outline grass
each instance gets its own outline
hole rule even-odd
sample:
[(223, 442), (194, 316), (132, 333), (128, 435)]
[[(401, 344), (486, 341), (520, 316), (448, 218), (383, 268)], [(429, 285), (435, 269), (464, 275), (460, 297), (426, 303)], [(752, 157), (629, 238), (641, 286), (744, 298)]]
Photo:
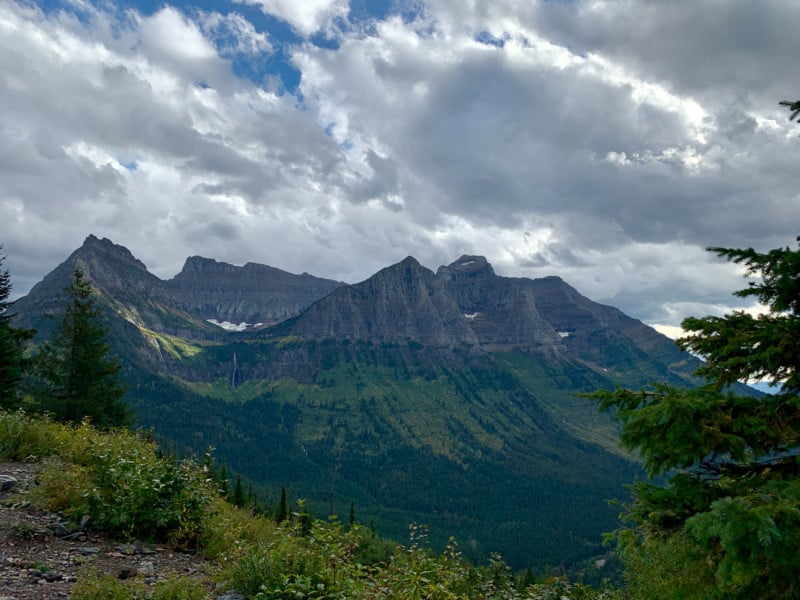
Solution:
[(151, 587), (146, 586), (143, 582), (135, 579), (122, 581), (111, 575), (99, 573), (95, 571), (86, 571), (75, 585), (70, 596), (71, 600), (205, 600), (211, 597), (204, 586), (198, 581), (185, 576), (174, 575), (163, 581), (158, 582)]
[(142, 334), (153, 346), (179, 360), (199, 356), (203, 351), (203, 344), (197, 342), (191, 343), (183, 338), (153, 331), (141, 326), (139, 328)]
[(246, 381), (236, 386), (235, 388), (231, 386), (229, 378), (221, 378), (213, 382), (191, 382), (180, 379), (179, 384), (202, 396), (215, 398), (229, 402), (244, 402), (262, 396), (271, 390), (273, 385), (270, 381), (255, 379)]

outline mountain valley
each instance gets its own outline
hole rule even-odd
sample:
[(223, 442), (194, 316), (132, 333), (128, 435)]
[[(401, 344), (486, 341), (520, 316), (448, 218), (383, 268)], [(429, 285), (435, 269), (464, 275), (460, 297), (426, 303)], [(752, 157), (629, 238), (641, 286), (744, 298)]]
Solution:
[[(172, 280), (155, 278), (126, 248), (90, 235), (83, 245), (15, 304), (16, 323), (48, 335), (60, 292), (75, 267), (83, 269), (104, 309), (114, 350), (122, 359), (130, 404), (139, 423), (175, 452), (199, 455), (213, 447), (216, 460), (249, 481), (268, 503), (275, 503), (282, 485), (292, 498), (303, 498), (317, 516), (345, 515), (353, 504), (359, 522), (373, 524), (380, 534), (403, 541), (410, 523), (428, 524), (432, 544), (440, 548), (452, 534), (467, 557), (480, 562), (496, 551), (516, 568), (574, 567), (605, 553), (600, 534), (615, 528), (618, 509), (607, 500), (625, 497), (624, 485), (643, 476), (638, 463), (619, 449), (613, 422), (580, 394), (614, 386), (639, 387), (656, 381), (690, 386), (697, 361), (653, 329), (611, 307), (591, 302), (558, 277), (538, 279), (499, 277), (483, 256), (465, 256), (433, 272), (409, 257), (354, 285), (249, 263), (241, 268), (194, 256)], [(213, 323), (250, 324), (230, 332)]]

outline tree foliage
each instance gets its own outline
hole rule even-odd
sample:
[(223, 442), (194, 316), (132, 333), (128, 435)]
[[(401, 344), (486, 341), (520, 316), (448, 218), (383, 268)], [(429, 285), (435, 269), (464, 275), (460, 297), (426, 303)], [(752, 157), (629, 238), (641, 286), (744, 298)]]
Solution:
[[(800, 244), (797, 249), (779, 248), (762, 254), (752, 249), (708, 248), (718, 255), (745, 266), (749, 285), (735, 295), (755, 298), (768, 309), (757, 317), (739, 310), (722, 317), (687, 318), (682, 326), (690, 334), (678, 341), (682, 348), (701, 356), (706, 361), (698, 372), (707, 382), (697, 389), (683, 389), (662, 385), (640, 391), (622, 390), (596, 392), (601, 409), (612, 410), (620, 424), (623, 446), (639, 453), (649, 476), (665, 476), (666, 485), (642, 482), (633, 485), (634, 499), (626, 515), (631, 526), (618, 534), (619, 546), (634, 594), (651, 598), (793, 598), (800, 595), (800, 584), (795, 577), (800, 553), (800, 393)], [(780, 390), (762, 397), (736, 395), (730, 391), (734, 382), (767, 379)]]
[(289, 517), (289, 513), (287, 503), (285, 487), (283, 485), (281, 489), (279, 502), (275, 512), (274, 518), (275, 522), (279, 524), (284, 522)]
[(130, 418), (128, 410), (122, 400), (125, 390), (120, 379), (120, 365), (115, 357), (110, 356), (111, 347), (107, 339), (108, 331), (102, 321), (101, 313), (95, 301), (91, 286), (80, 269), (75, 269), (70, 286), (65, 289), (66, 297), (62, 319), (53, 340), (42, 345), (36, 359), (39, 386), (36, 394), (39, 407), (49, 412), (59, 421), (80, 421), (87, 418), (96, 426), (105, 427), (126, 425)]
[(800, 101), (782, 101), (778, 104), (785, 107), (790, 111), (790, 120), (795, 120), (800, 114)]
[[(7, 269), (0, 269), (0, 408), (16, 408), (19, 403), (18, 392), (19, 383), (22, 377), (23, 353), (23, 348), (25, 340), (30, 338), (32, 332), (11, 327), (11, 320), (13, 316), (10, 310), (13, 303), (8, 301), (12, 287), (9, 273)], [(6, 258), (0, 255), (0, 268)]]

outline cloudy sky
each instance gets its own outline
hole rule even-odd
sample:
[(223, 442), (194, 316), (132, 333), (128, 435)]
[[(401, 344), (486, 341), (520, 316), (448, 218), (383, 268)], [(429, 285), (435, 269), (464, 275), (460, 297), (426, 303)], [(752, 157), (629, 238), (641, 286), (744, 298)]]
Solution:
[(795, 0), (549, 0), (139, 0), (0, 0), (0, 238), (17, 296), (23, 294), (93, 233), (124, 245), (162, 279), (174, 276), (190, 254), (241, 264), (250, 261), (355, 283), (410, 254), (432, 270), (465, 254), (483, 254), (501, 275), (535, 277), (558, 274), (585, 294), (654, 325), (675, 326), (686, 316), (720, 312), (736, 301), (729, 294), (743, 284), (736, 269), (702, 250), (708, 245), (767, 248), (794, 244), (800, 229), (800, 125), (791, 125), (778, 100), (800, 98), (800, 4)]

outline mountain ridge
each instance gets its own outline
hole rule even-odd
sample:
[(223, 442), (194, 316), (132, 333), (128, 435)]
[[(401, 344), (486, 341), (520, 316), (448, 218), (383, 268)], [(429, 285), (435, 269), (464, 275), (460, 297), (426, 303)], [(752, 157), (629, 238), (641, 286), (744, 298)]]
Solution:
[[(696, 361), (652, 329), (616, 309), (593, 302), (556, 276), (538, 279), (498, 277), (485, 257), (466, 255), (432, 272), (410, 256), (352, 285), (250, 263), (240, 267), (197, 256), (188, 258), (180, 274), (167, 281), (156, 277), (125, 248), (92, 236), (15, 307), (19, 324), (34, 327), (55, 304), (57, 288), (74, 266), (84, 267), (107, 317), (114, 351), (124, 359), (129, 402), (142, 425), (179, 452), (202, 454), (212, 445), (221, 461), (272, 493), (284, 485), (319, 513), (344, 512), (351, 501), (386, 534), (401, 539), (409, 522), (428, 522), (434, 544), (443, 544), (451, 533), (468, 542), (465, 552), (473, 560), (484, 560), (491, 551), (501, 551), (516, 567), (571, 564), (602, 552), (600, 533), (614, 528), (616, 513), (604, 500), (625, 494), (621, 486), (641, 473), (637, 463), (619, 449), (614, 425), (588, 401), (576, 399), (576, 394), (619, 385), (634, 387), (660, 381), (689, 385)], [(229, 332), (207, 321), (219, 317), (265, 325), (242, 332)]]

